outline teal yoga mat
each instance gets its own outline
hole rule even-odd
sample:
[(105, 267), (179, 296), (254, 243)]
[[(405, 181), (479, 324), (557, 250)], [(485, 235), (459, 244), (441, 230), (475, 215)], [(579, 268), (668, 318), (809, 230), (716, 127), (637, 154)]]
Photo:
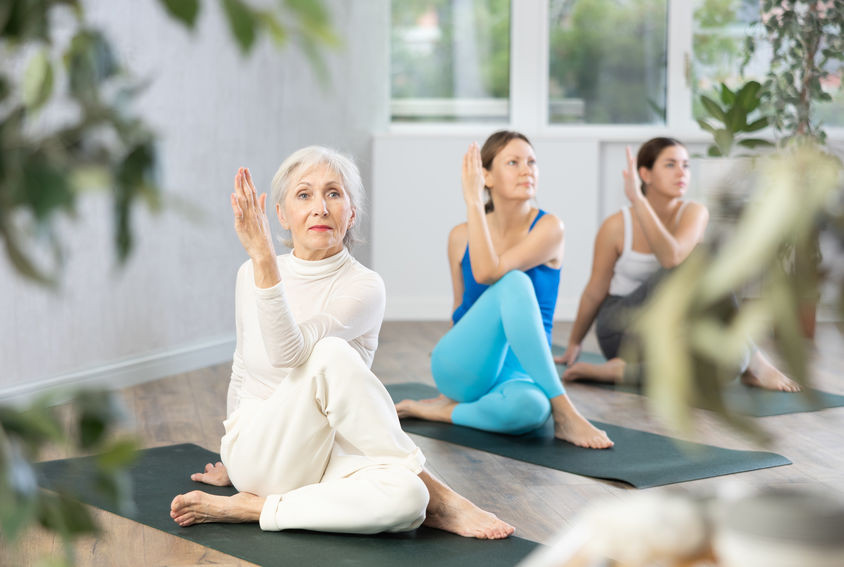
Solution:
[[(729, 384), (725, 392), (725, 402), (730, 410), (736, 413), (752, 417), (765, 417), (795, 413), (809, 412), (838, 407), (844, 407), (844, 396), (810, 388), (805, 391), (797, 393), (777, 392), (747, 386), (736, 380)], [(639, 385), (622, 384), (612, 385), (598, 382), (582, 381), (580, 383), (632, 393), (642, 393)], [(601, 354), (590, 352), (582, 352), (577, 360), (595, 364), (607, 362)], [(555, 356), (563, 355), (565, 348), (553, 344), (552, 351)], [(560, 376), (565, 371), (566, 365), (557, 365)]]
[[(682, 441), (656, 434), (594, 421), (596, 426), (607, 431), (615, 446), (605, 450), (584, 449), (553, 438), (553, 422), (549, 419), (543, 427), (531, 433), (516, 436), (491, 433), (450, 424), (412, 419), (404, 419), (401, 424), (404, 431), (555, 469), (595, 478), (625, 482), (637, 488), (644, 488), (790, 464), (789, 460), (779, 454), (757, 451), (738, 451), (702, 444)], [(430, 398), (437, 395), (436, 388), (420, 383), (405, 383), (386, 386), (393, 400)]]
[[(423, 527), (412, 532), (399, 534), (357, 535), (333, 534), (296, 530), (277, 532), (264, 532), (255, 524), (205, 524), (182, 528), (175, 524), (169, 516), (169, 505), (175, 495), (197, 489), (216, 494), (231, 495), (236, 491), (230, 487), (219, 488), (192, 482), (188, 474), (202, 470), (206, 462), (217, 462), (219, 456), (192, 443), (143, 450), (131, 473), (137, 511), (127, 517), (143, 524), (260, 565), (398, 566), (422, 566), (514, 565), (539, 546), (535, 543), (516, 537), (493, 541), (483, 541), (462, 537), (439, 530)], [(86, 457), (38, 463), (39, 485), (47, 488), (65, 486), (82, 488), (88, 486), (91, 473), (91, 457)], [(82, 494), (84, 502), (120, 515), (113, 507), (106, 505), (89, 491)]]

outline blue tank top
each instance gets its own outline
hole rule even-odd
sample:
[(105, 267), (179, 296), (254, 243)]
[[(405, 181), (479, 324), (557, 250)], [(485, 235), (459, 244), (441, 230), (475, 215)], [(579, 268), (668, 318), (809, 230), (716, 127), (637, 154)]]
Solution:
[[(539, 265), (524, 272), (532, 280), (547, 337), (550, 345), (554, 311), (557, 299), (560, 277), (560, 270), (543, 265)], [(477, 282), (472, 274), (468, 245), (461, 261), (461, 265), (464, 287), (462, 303), (453, 313), (452, 319), (455, 325), (489, 286)], [(537, 221), (547, 213), (540, 209), (536, 217), (529, 227), (529, 231), (533, 229)]]

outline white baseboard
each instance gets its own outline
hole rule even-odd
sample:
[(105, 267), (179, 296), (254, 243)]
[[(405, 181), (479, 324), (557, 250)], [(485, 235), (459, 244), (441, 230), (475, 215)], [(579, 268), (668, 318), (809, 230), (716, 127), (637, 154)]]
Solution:
[(82, 387), (103, 387), (111, 389), (118, 389), (180, 373), (191, 371), (231, 360), (235, 345), (235, 336), (225, 336), (195, 344), (127, 359), (112, 363), (7, 388), (0, 390), (0, 402), (16, 404), (26, 402), (45, 390), (57, 388), (66, 389)]

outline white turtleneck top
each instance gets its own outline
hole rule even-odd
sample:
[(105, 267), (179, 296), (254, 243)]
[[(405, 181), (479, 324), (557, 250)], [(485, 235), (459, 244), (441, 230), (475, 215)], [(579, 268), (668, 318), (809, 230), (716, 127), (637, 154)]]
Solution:
[(227, 415), (231, 415), (243, 398), (266, 399), (289, 373), (289, 369), (299, 366), (308, 359), (316, 342), (325, 337), (337, 337), (346, 340), (359, 353), (366, 364), (371, 367), (385, 308), (385, 291), (383, 281), (377, 273), (363, 266), (345, 249), (323, 261), (304, 261), (289, 253), (277, 257), (281, 280), (276, 286), (264, 289), (255, 286), (252, 261), (248, 260), (238, 270), (236, 285), (236, 344), (227, 401)]

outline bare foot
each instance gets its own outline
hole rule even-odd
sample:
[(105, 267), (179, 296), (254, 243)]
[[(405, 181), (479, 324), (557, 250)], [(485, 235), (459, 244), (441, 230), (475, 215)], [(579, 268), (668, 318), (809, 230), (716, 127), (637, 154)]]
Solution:
[(228, 486), (232, 485), (223, 462), (218, 462), (214, 464), (208, 463), (206, 464), (204, 473), (193, 473), (190, 478), (194, 481), (216, 486)]
[(457, 403), (443, 395), (441, 395), (436, 398), (421, 400), (403, 400), (396, 404), (397, 413), (400, 418), (413, 418), (450, 423), (452, 422), (451, 417), (452, 412)]
[(756, 350), (751, 358), (750, 364), (748, 368), (742, 375), (741, 379), (744, 384), (755, 387), (771, 390), (789, 392), (797, 392), (801, 389), (799, 384), (786, 376), (771, 363), (760, 350)]
[(564, 394), (551, 399), (553, 416), (555, 423), (555, 437), (580, 447), (596, 449), (604, 449), (612, 447), (614, 444), (609, 438), (605, 431), (601, 430), (594, 426), (578, 412), (567, 396)]
[(194, 524), (216, 522), (233, 523), (258, 522), (265, 499), (254, 494), (241, 492), (229, 497), (208, 494), (200, 491), (192, 491), (188, 493), (176, 496), (172, 501), (170, 515), (176, 523), (183, 527), (189, 526)]
[(428, 489), (430, 498), (426, 513), (424, 525), (453, 533), (465, 537), (472, 537), (480, 539), (502, 539), (508, 537), (515, 531), (514, 527), (501, 520), (496, 516), (479, 508), (467, 499), (463, 497), (425, 471), (419, 475)]
[(576, 362), (567, 368), (562, 377), (563, 381), (591, 380), (595, 381), (611, 383), (618, 383), (622, 381), (626, 364), (621, 358), (613, 358), (602, 364), (594, 364), (583, 362)]

